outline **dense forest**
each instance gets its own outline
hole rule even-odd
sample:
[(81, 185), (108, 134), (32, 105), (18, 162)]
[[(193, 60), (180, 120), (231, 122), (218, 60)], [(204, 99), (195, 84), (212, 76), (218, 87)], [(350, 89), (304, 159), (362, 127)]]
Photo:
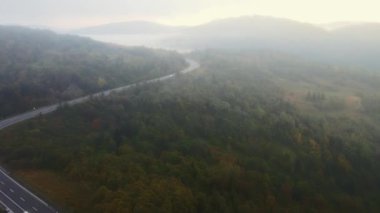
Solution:
[(87, 103), (71, 107), (64, 106), (54, 114), (38, 118), (0, 132), (0, 161), (11, 168), (19, 178), (68, 212), (380, 212), (380, 158), (379, 154), (380, 130), (380, 100), (379, 96), (380, 78), (377, 74), (312, 63), (289, 56), (267, 52), (253, 52), (205, 51), (192, 54), (203, 66), (195, 72), (187, 75), (178, 75), (171, 81), (140, 86), (124, 93), (93, 99)]
[(36, 107), (59, 102), (102, 90), (175, 72), (185, 67), (185, 61), (177, 54), (172, 52), (135, 47), (127, 48), (93, 41), (89, 39), (73, 36), (59, 35), (49, 31), (33, 30), (25, 28), (0, 26), (0, 118), (30, 110)]

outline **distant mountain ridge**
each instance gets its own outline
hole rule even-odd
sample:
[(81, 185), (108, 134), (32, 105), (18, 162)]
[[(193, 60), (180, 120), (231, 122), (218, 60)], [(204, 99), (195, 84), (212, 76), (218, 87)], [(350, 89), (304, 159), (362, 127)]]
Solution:
[(312, 60), (378, 70), (380, 69), (380, 62), (377, 57), (380, 53), (380, 23), (357, 23), (347, 24), (333, 30), (327, 30), (320, 26), (286, 19), (260, 16), (253, 16), (218, 20), (202, 25), (186, 29), (183, 34), (167, 40), (166, 43), (175, 47), (198, 49), (243, 49), (266, 50), (288, 53), (303, 57)]
[(222, 33), (230, 33), (233, 31), (250, 35), (257, 35), (258, 32), (265, 33), (273, 33), (277, 34), (279, 30), (285, 30), (290, 33), (301, 30), (314, 33), (326, 33), (323, 29), (315, 25), (295, 21), (287, 19), (267, 17), (263, 16), (255, 16), (251, 17), (247, 16), (248, 17), (243, 17), (223, 19), (212, 21), (208, 23), (196, 26), (189, 29), (188, 31), (195, 33), (209, 33), (213, 34)]
[(142, 21), (130, 21), (128, 22), (112, 23), (101, 25), (84, 28), (79, 29), (71, 31), (71, 33), (78, 34), (152, 34), (165, 33), (174, 32), (183, 28), (181, 27), (176, 27), (165, 25), (160, 24), (152, 22)]
[(325, 26), (310, 24), (287, 19), (277, 18), (262, 16), (248, 16), (244, 17), (230, 18), (212, 21), (208, 23), (196, 26), (182, 27), (168, 26), (150, 22), (131, 22), (117, 23), (92, 27), (74, 31), (75, 34), (88, 35), (110, 35), (114, 34), (125, 35), (136, 35), (141, 34), (150, 35), (163, 34), (168, 35), (158, 40), (165, 47), (177, 49), (195, 50), (200, 49), (236, 49), (267, 50), (292, 54), (314, 60), (324, 62), (342, 64), (350, 66), (363, 67), (370, 69), (380, 69), (380, 60), (377, 59), (380, 52), (380, 23), (364, 23), (346, 22), (331, 24), (329, 29)]

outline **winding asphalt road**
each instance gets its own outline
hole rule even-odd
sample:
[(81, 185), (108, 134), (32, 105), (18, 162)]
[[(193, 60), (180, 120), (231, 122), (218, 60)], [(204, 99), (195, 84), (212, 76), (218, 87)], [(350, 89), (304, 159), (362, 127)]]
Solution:
[[(163, 81), (174, 78), (176, 74), (172, 74), (157, 78), (127, 85), (122, 87), (117, 88), (104, 91), (90, 95), (79, 98), (65, 102), (61, 103), (70, 106), (82, 103), (88, 101), (91, 97), (107, 96), (114, 92), (120, 92), (129, 89), (138, 85), (142, 83), (151, 83)], [(44, 115), (53, 112), (57, 110), (60, 104), (55, 104), (53, 105), (47, 106), (31, 111), (0, 121), (0, 130), (5, 128), (16, 124), (29, 119), (34, 118), (40, 115)], [(179, 72), (184, 74), (190, 72), (199, 68), (199, 63), (195, 61), (190, 59), (186, 59), (189, 65), (187, 68), (180, 71)]]
[[(21, 213), (31, 212), (38, 213), (57, 213), (54, 209), (41, 199), (32, 193), (16, 181), (10, 177), (6, 171), (0, 168), (0, 206), (3, 206), (8, 212)], [(114, 92), (119, 92), (127, 90), (142, 83), (146, 84), (164, 81), (170, 79), (174, 78), (176, 73), (153, 79), (131, 84), (121, 87), (104, 91), (62, 103), (70, 106), (82, 103), (88, 101), (91, 97), (107, 96)], [(5, 128), (30, 119), (56, 111), (60, 104), (55, 104), (53, 105), (47, 106), (28, 112), (16, 116), (0, 121), (0, 130)], [(199, 63), (190, 59), (185, 59), (189, 65), (187, 68), (180, 71), (179, 72), (184, 74), (195, 70), (200, 67)]]

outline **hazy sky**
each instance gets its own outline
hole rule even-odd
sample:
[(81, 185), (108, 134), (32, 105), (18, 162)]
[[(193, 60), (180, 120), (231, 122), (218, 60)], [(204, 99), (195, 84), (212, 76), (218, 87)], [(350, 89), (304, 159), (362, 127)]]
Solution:
[(0, 0), (0, 24), (39, 25), (62, 28), (74, 28), (84, 26), (101, 24), (111, 22), (119, 22), (131, 20), (143, 20), (154, 21), (169, 24), (193, 25), (203, 23), (214, 19), (234, 16), (253, 15), (263, 15), (288, 18), (306, 22), (317, 23), (321, 23), (341, 21), (365, 21), (380, 22), (380, 0), (133, 0), (22, 0)]

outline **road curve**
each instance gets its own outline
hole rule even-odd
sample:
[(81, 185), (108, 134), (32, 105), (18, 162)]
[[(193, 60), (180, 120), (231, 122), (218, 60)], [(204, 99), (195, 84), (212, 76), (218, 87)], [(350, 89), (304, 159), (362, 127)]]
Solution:
[[(11, 178), (7, 172), (0, 168), (0, 206), (3, 206), (8, 212), (19, 213), (33, 212), (36, 213), (56, 213), (56, 211), (45, 202), (29, 191), (15, 180)], [(92, 97), (107, 96), (114, 92), (119, 92), (124, 91), (143, 83), (151, 83), (163, 81), (174, 78), (176, 73), (153, 79), (131, 84), (125, 86), (112, 89), (86, 96), (62, 103), (70, 106), (82, 103), (88, 101)], [(33, 111), (28, 112), (0, 121), (0, 130), (5, 128), (30, 119), (56, 111), (60, 104), (53, 104), (55, 105), (46, 106)], [(195, 70), (200, 67), (199, 63), (190, 59), (185, 59), (190, 66), (178, 72), (184, 74)]]

